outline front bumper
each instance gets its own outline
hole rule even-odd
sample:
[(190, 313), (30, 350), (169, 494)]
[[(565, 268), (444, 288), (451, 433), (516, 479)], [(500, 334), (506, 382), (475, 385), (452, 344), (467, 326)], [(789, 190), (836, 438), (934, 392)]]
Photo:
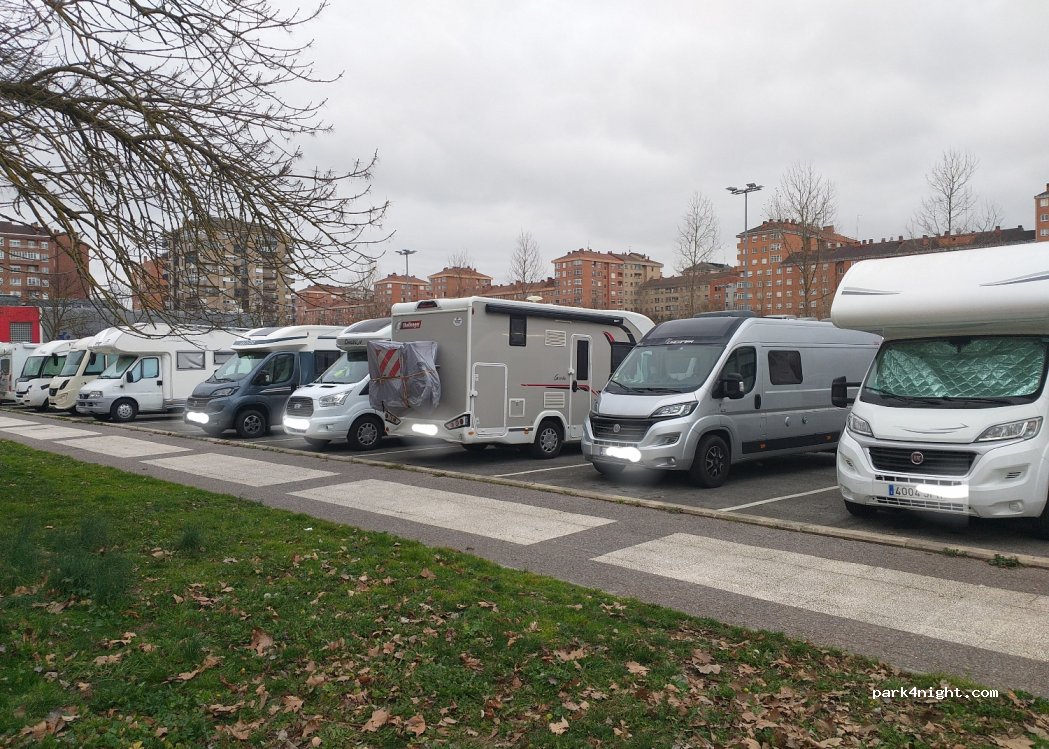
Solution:
[(656, 470), (688, 470), (695, 455), (697, 445), (695, 424), (686, 417), (656, 421), (650, 426), (640, 441), (619, 441), (595, 437), (589, 418), (584, 421), (583, 436), (581, 442), (582, 455), (586, 460), (644, 467)]
[(222, 431), (232, 428), (237, 405), (229, 398), (225, 397), (210, 399), (190, 396), (183, 417), (183, 422), (209, 430)]
[(102, 415), (109, 414), (113, 403), (117, 400), (117, 396), (104, 395), (96, 398), (88, 398), (78, 397), (76, 403), (76, 412), (80, 414)]
[[(843, 498), (856, 504), (938, 512), (987, 518), (1039, 516), (1046, 504), (1049, 481), (1049, 464), (1044, 453), (1044, 443), (1037, 439), (1010, 442), (997, 445), (962, 445), (907, 443), (883, 443), (857, 436), (846, 430), (840, 438), (837, 453), (837, 479)], [(966, 475), (932, 475), (881, 471), (872, 464), (868, 447), (888, 445), (909, 450), (963, 450), (978, 453)]]
[(285, 433), (306, 438), (332, 440), (346, 437), (348, 431), (355, 415), (348, 416), (344, 414), (328, 416), (323, 415), (323, 409), (318, 409), (310, 417), (293, 417), (285, 415), (282, 422)]
[(51, 407), (60, 410), (70, 410), (75, 409), (77, 402), (77, 393), (73, 390), (66, 389), (64, 390), (57, 390), (53, 395), (49, 393), (48, 400)]
[(15, 398), (16, 405), (37, 408), (43, 406), (48, 401), (49, 383), (42, 386), (33, 386), (24, 391), (16, 391)]

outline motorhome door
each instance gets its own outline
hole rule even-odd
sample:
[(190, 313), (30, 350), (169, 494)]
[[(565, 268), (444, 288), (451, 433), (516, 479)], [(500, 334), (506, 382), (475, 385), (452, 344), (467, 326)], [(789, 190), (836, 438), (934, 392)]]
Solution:
[(471, 396), (472, 400), (473, 425), (478, 436), (501, 436), (506, 434), (506, 416), (508, 369), (506, 364), (498, 363), (475, 363), (473, 367)]
[(571, 361), (567, 416), (569, 424), (567, 438), (582, 439), (583, 424), (591, 410), (593, 394), (591, 389), (592, 363), (591, 359), (592, 341), (590, 336), (572, 334)]
[(164, 407), (164, 395), (163, 380), (161, 376), (159, 358), (154, 356), (140, 358), (126, 373), (123, 388), (123, 393), (134, 398), (140, 411), (162, 411)]

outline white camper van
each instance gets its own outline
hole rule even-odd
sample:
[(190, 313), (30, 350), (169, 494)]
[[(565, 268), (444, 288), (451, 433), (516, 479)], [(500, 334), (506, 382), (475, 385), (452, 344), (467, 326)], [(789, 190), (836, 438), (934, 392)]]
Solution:
[(381, 343), (369, 343), (370, 395), (373, 408), (384, 411), (390, 434), (432, 436), (461, 444), (467, 449), (483, 449), (489, 443), (527, 445), (535, 458), (552, 458), (559, 454), (564, 442), (579, 440), (596, 391), (600, 390), (619, 361), (653, 325), (649, 318), (634, 312), (596, 310), (477, 297), (394, 304), (392, 308), (392, 340), (402, 344), (436, 343), (436, 358), (427, 365), (436, 376), (440, 396), (430, 398), (428, 406), (413, 407), (400, 401), (399, 394), (421, 380), (411, 373), (399, 379), (376, 356)]
[(16, 343), (0, 343), (0, 401), (15, 401), (15, 380), (22, 371), (26, 362), (39, 344), (18, 342)]
[(688, 470), (692, 479), (703, 488), (718, 487), (726, 481), (732, 464), (774, 456), (833, 449), (844, 427), (845, 413), (831, 405), (831, 383), (840, 376), (855, 381), (863, 376), (881, 341), (872, 334), (839, 330), (828, 322), (755, 317), (751, 312), (716, 312), (658, 324), (627, 356), (601, 394), (586, 425), (582, 443), (583, 456), (602, 474), (615, 475), (631, 464), (657, 470)]
[(48, 407), (48, 395), (51, 379), (61, 371), (64, 365), (66, 355), (74, 342), (69, 340), (58, 340), (38, 345), (28, 358), (15, 384), (15, 400), (16, 404), (46, 411)]
[(167, 413), (183, 409), (189, 394), (205, 373), (232, 356), (231, 346), (238, 336), (238, 332), (187, 327), (173, 328), (167, 325), (159, 324), (133, 327), (115, 327), (106, 329), (97, 334), (89, 345), (89, 351), (114, 357), (98, 378), (87, 383), (79, 390), (76, 406), (77, 413), (90, 414), (99, 421), (132, 421), (138, 413)]
[(1049, 538), (1049, 393), (1045, 387), (1049, 357), (1049, 248), (1035, 243), (863, 261), (847, 271), (834, 298), (831, 317), (837, 326), (879, 332), (885, 340), (853, 405), (837, 455), (838, 480), (846, 508), (855, 515), (870, 514), (881, 506), (988, 518), (1035, 517), (1040, 535)]
[(347, 327), (339, 335), (336, 342), (343, 355), (312, 383), (297, 389), (286, 404), (283, 420), (284, 431), (291, 435), (301, 435), (310, 446), (322, 447), (334, 440), (345, 438), (352, 450), (368, 450), (378, 446), (385, 435), (385, 425), (381, 413), (372, 409), (368, 399), (369, 381), (367, 357), (367, 342), (371, 340), (389, 340), (391, 329), (390, 318), (361, 320)]
[(95, 337), (91, 336), (74, 341), (68, 352), (62, 370), (50, 381), (48, 401), (50, 407), (62, 411), (75, 412), (77, 397), (82, 386), (98, 378), (108, 365), (115, 359), (116, 355), (90, 351), (89, 347)]

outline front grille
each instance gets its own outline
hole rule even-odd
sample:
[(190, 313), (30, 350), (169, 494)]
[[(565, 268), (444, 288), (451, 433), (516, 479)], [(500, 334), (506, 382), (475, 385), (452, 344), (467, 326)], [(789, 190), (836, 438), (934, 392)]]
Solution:
[(874, 496), (874, 500), (878, 505), (885, 506), (905, 507), (915, 509), (924, 509), (967, 514), (967, 507), (962, 503), (928, 499), (906, 498), (891, 496)]
[(87, 401), (91, 398), (88, 394), (84, 393), (79, 393), (78, 396), (78, 400), (81, 401)]
[[(946, 475), (963, 475), (967, 474), (976, 456), (975, 452), (936, 450), (919, 450), (903, 448), (870, 447), (869, 452), (874, 467), (880, 470), (911, 474)], [(911, 459), (914, 454), (919, 454), (923, 457), (920, 463), (916, 463)]]
[(205, 408), (211, 399), (206, 397), (191, 397), (187, 399), (187, 409), (192, 410), (200, 410)]
[(596, 439), (609, 440), (623, 442), (641, 442), (650, 428), (658, 420), (621, 417), (595, 416), (591, 414), (590, 419), (591, 431)]
[(314, 408), (313, 399), (306, 397), (291, 397), (288, 401), (286, 408), (285, 414), (297, 417), (307, 417), (313, 414)]

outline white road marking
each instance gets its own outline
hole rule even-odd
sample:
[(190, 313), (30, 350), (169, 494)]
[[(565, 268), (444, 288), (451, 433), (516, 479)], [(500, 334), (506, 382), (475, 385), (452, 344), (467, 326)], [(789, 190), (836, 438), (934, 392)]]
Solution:
[(0, 417), (0, 428), (4, 428), (20, 426), (40, 425), (38, 423), (28, 420), (19, 419), (4, 417)]
[(190, 448), (170, 446), (144, 440), (120, 436), (102, 436), (65, 440), (57, 443), (115, 457), (134, 458), (180, 452), (188, 452)]
[(839, 486), (835, 485), (834, 486), (826, 487), (819, 489), (757, 501), (731, 507), (718, 509), (721, 512), (728, 512), (780, 501), (790, 499), (837, 490)]
[(418, 523), (496, 539), (522, 545), (529, 545), (615, 522), (609, 519), (573, 513), (520, 503), (439, 490), (434, 490), (380, 480), (363, 480), (290, 493), (295, 496), (403, 519)]
[(1040, 661), (1049, 661), (1049, 639), (1045, 635), (1045, 623), (1049, 615), (1049, 596), (1024, 593), (796, 553), (758, 547), (687, 534), (674, 534), (594, 558), (599, 562), (670, 578), (771, 602)]
[(41, 440), (57, 440), (87, 436), (98, 435), (98, 432), (61, 426), (55, 426), (44, 424), (39, 424), (33, 426), (2, 428), (3, 432), (10, 433)]
[(360, 457), (364, 457), (368, 458), (375, 457), (382, 455), (392, 455), (409, 452), (426, 451), (430, 450), (447, 449), (451, 443), (441, 445), (402, 449), (376, 452), (370, 452), (372, 451), (356, 453)]
[(215, 453), (203, 453), (193, 455), (142, 461), (144, 463), (200, 476), (257, 487), (308, 480), (335, 475), (335, 473), (252, 459), (231, 456)]
[(564, 466), (558, 466), (503, 474), (494, 475), (493, 477), (507, 477), (534, 473), (559, 470), (589, 466), (592, 465), (588, 462)]

